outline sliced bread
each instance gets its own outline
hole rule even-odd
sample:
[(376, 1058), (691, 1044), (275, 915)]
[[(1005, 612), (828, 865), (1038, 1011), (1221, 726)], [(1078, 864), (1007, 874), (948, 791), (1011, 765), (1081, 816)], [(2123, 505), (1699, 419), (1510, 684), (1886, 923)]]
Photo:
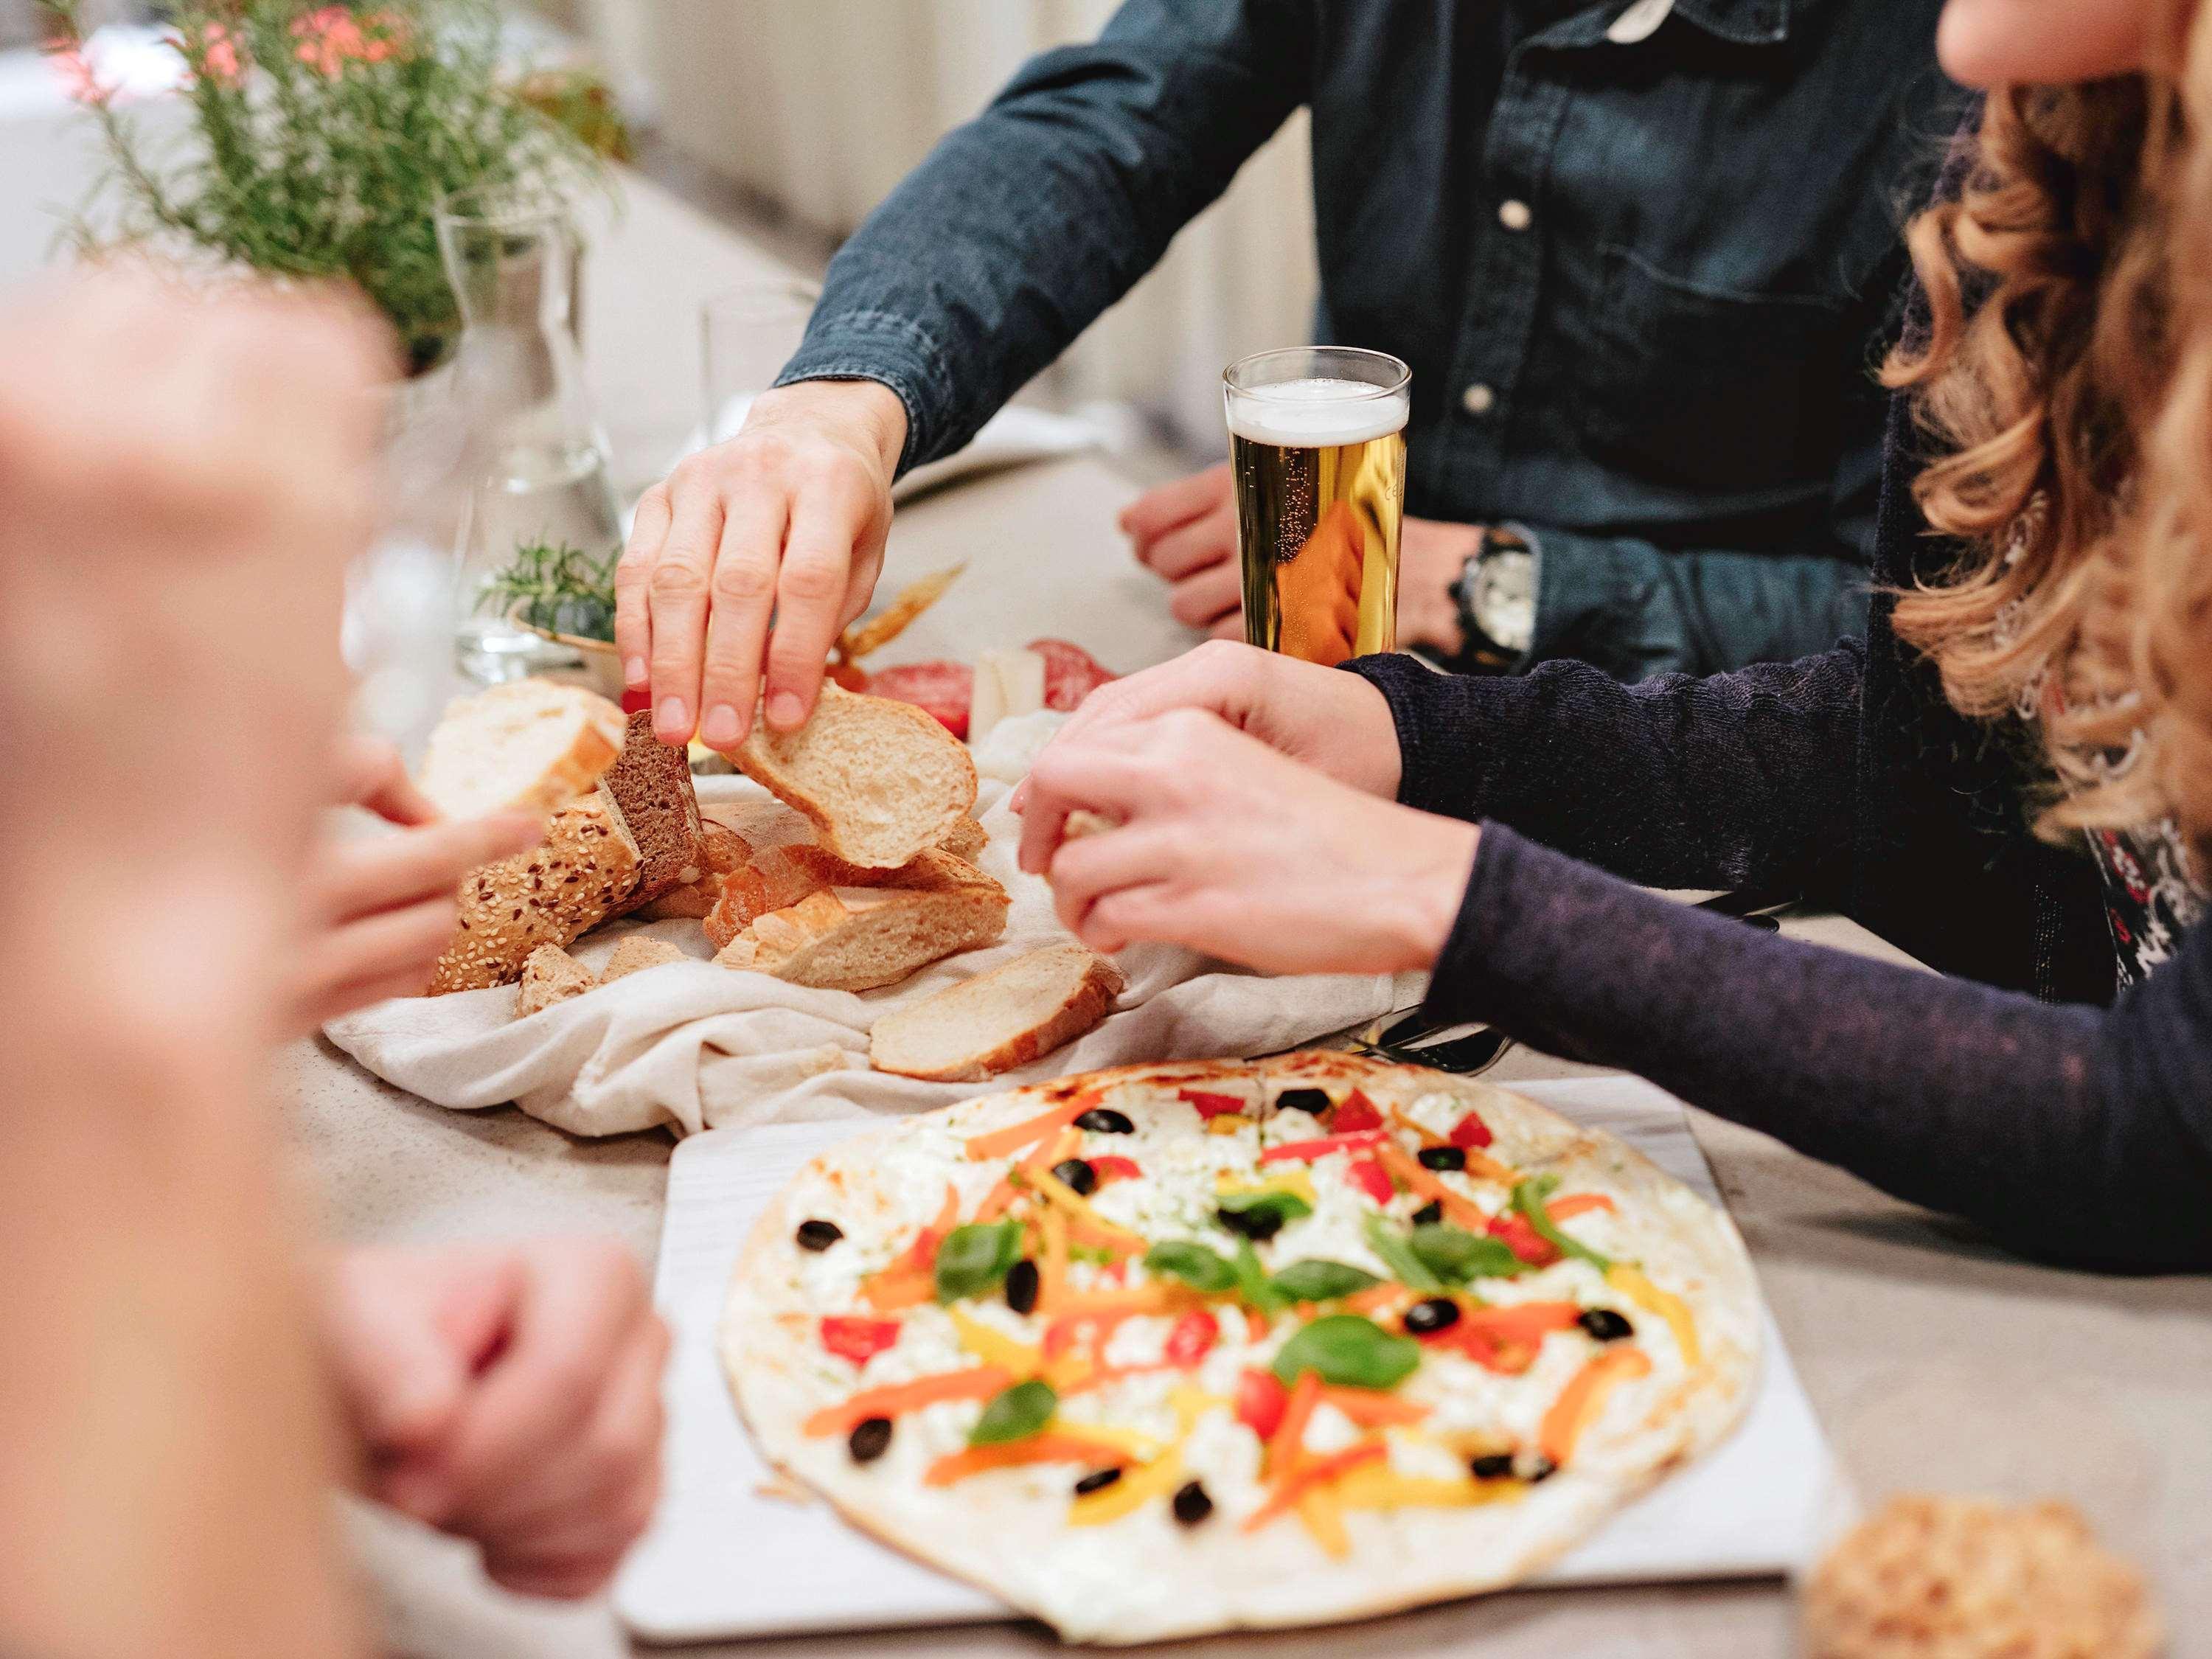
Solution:
[(603, 985), (649, 969), (693, 959), (676, 945), (641, 933), (623, 939), (613, 949), (597, 981)]
[(750, 865), (753, 851), (741, 836), (722, 823), (709, 820), (702, 822), (705, 872), (697, 880), (679, 886), (641, 907), (637, 913), (644, 920), (690, 919), (702, 921), (711, 914), (722, 892), (723, 878)]
[(922, 890), (878, 887), (842, 887), (811, 894), (794, 905), (759, 916), (714, 958), (724, 967), (767, 973), (792, 983), (859, 992), (898, 983), (933, 960), (994, 942), (1005, 929), (1009, 897), (996, 884), (975, 872), (977, 878)]
[(854, 866), (895, 869), (941, 842), (973, 808), (977, 787), (976, 773), (966, 748), (929, 714), (907, 703), (851, 693), (828, 682), (807, 725), (793, 732), (779, 734), (759, 724), (732, 757), (744, 772), (813, 821), (823, 847)]
[(988, 835), (979, 821), (970, 815), (963, 814), (938, 844), (941, 849), (973, 865), (988, 842)]
[(558, 945), (544, 945), (533, 949), (526, 961), (517, 986), (516, 1016), (523, 1018), (590, 990), (596, 983), (589, 969)]
[(933, 1081), (979, 1082), (1030, 1063), (1073, 1040), (1101, 1023), (1125, 988), (1124, 978), (1112, 963), (1078, 944), (1037, 949), (879, 1018), (871, 1031), (871, 1064), (879, 1071)]
[(682, 750), (662, 744), (653, 736), (651, 713), (642, 710), (630, 717), (621, 752), (599, 781), (599, 794), (610, 816), (638, 851), (641, 861), (639, 880), (617, 915), (625, 914), (701, 878), (706, 869), (703, 828), (689, 767)]
[(794, 906), (809, 895), (837, 888), (893, 888), (927, 891), (948, 891), (982, 884), (1004, 897), (1004, 890), (981, 870), (940, 848), (928, 848), (906, 865), (887, 871), (852, 865), (823, 848), (805, 842), (772, 848), (756, 854), (747, 866), (724, 878), (717, 900), (702, 924), (717, 950), (725, 948), (759, 916)]
[(615, 758), (623, 742), (624, 720), (617, 706), (586, 689), (527, 678), (453, 701), (429, 739), (416, 781), (424, 793), (447, 818), (470, 818), (507, 809), (550, 811), (590, 792)]
[(459, 918), (455, 933), (434, 971), (428, 995), (515, 982), (533, 951), (544, 944), (564, 947), (613, 914), (636, 885), (641, 865), (638, 853), (596, 797), (563, 808), (550, 818), (545, 839), (538, 847), (482, 867), (463, 879), (459, 890)]

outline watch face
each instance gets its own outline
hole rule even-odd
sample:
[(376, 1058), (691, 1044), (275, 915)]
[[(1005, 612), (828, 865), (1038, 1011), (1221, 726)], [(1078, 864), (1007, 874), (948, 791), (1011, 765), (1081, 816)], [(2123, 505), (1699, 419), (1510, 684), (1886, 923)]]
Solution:
[(1492, 547), (1479, 558), (1473, 577), (1469, 611), (1486, 635), (1498, 646), (1518, 655), (1527, 651), (1533, 638), (1535, 615), (1534, 559), (1527, 550)]

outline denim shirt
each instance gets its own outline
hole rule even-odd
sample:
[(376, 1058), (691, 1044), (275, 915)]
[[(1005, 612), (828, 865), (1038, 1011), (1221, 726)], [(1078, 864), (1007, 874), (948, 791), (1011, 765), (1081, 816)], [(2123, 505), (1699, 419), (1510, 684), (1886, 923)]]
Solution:
[(1575, 654), (1629, 678), (1669, 668), (1699, 672), (1824, 648), (1862, 622), (1883, 417), (1871, 378), (1901, 270), (1901, 205), (1926, 193), (1959, 105), (1932, 64), (1933, 0), (1127, 0), (1097, 41), (1036, 58), (979, 118), (950, 134), (838, 252), (804, 344), (781, 377), (878, 379), (908, 405), (908, 466), (951, 452), (1137, 280), (1297, 106), (1310, 106), (1321, 295), (1316, 339), (1393, 351), (1413, 368), (1408, 510), (1421, 515), (1525, 528), (1540, 550), (1536, 658)]

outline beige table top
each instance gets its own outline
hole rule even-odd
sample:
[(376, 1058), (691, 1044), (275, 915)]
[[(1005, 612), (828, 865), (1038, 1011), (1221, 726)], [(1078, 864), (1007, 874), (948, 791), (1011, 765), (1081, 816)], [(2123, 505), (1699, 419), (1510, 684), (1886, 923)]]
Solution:
[[(2018, 1261), (1758, 1135), (1698, 1113), (1694, 1127), (1752, 1252), (1805, 1386), (1851, 1479), (1869, 1498), (1912, 1487), (1980, 1492), (2016, 1501), (2059, 1494), (2081, 1505), (2108, 1540), (2152, 1571), (2181, 1656), (2212, 1650), (2212, 1281), (2118, 1279), (2053, 1271)], [(282, 1078), (299, 1135), (324, 1186), (331, 1229), (343, 1238), (433, 1239), (587, 1230), (617, 1234), (649, 1262), (656, 1248), (670, 1140), (660, 1133), (582, 1143), (514, 1112), (448, 1113), (378, 1082), (325, 1045), (300, 1044), (283, 1056)], [(1133, 488), (1097, 460), (1078, 459), (1003, 475), (904, 508), (892, 536), (891, 579), (969, 557), (959, 610), (925, 622), (908, 645), (920, 655), (1063, 632), (1127, 670), (1184, 644), (1110, 524)], [(696, 418), (696, 307), (711, 293), (775, 271), (771, 261), (649, 185), (634, 181), (622, 230), (600, 240), (587, 281), (586, 345), (621, 482), (647, 482)], [(1790, 1602), (1779, 1585), (1761, 1583), (1525, 1593), (1326, 1632), (1216, 1640), (1176, 1651), (1356, 1659), (1474, 1650), (1504, 1658), (1780, 1654), (1789, 1649)], [(362, 1510), (352, 1528), (395, 1651), (431, 1659), (618, 1659), (632, 1651), (603, 1603), (556, 1609), (488, 1589), (463, 1548)], [(38, 205), (76, 197), (82, 149), (43, 124), (0, 123), (0, 285), (37, 264), (52, 232)], [(695, 1650), (769, 1659), (823, 1653), (957, 1659), (1048, 1652), (1055, 1644), (1034, 1627), (1001, 1626)], [(1848, 949), (1888, 954), (1846, 921), (1813, 917), (1789, 931)], [(1571, 1074), (1577, 1068), (1517, 1049), (1492, 1075), (1502, 1080)]]

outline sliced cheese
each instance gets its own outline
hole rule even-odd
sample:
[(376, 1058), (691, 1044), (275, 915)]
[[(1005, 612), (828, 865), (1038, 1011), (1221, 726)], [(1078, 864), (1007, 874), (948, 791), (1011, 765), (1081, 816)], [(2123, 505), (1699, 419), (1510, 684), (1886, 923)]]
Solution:
[(1046, 684), (1044, 659), (1029, 649), (988, 649), (981, 653), (975, 665), (968, 736), (970, 745), (980, 744), (1001, 720), (1036, 713), (1045, 707)]

